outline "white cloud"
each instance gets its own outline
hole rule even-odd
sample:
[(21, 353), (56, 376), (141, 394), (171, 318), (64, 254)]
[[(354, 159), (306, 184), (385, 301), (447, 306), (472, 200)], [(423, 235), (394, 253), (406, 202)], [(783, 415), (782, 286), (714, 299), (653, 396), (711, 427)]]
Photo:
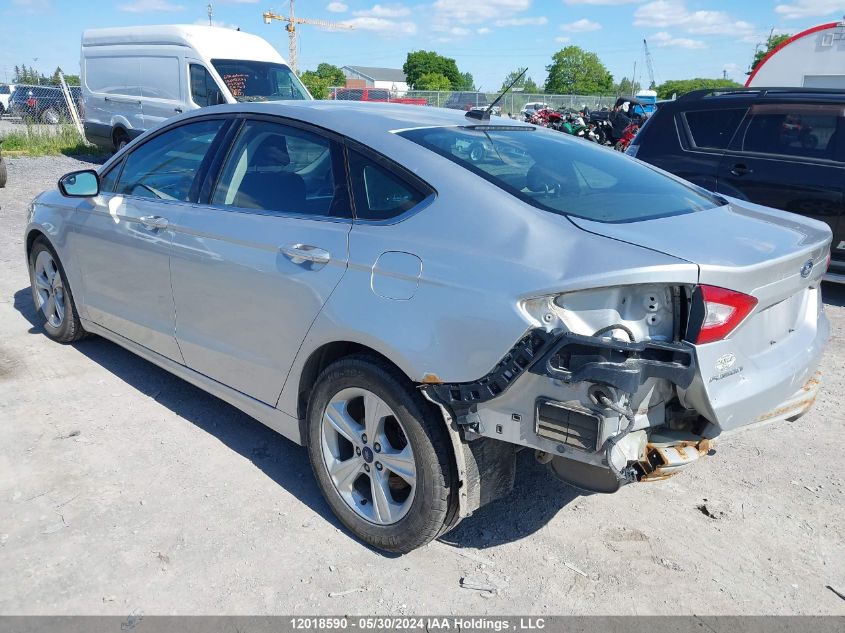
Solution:
[(451, 35), (456, 36), (465, 36), (470, 34), (470, 30), (464, 27), (453, 27), (447, 32)]
[(841, 14), (845, 11), (845, 4), (840, 0), (794, 0), (793, 4), (781, 4), (775, 7), (775, 12), (782, 15), (788, 19), (796, 19), (808, 17), (823, 16), (836, 13)]
[(700, 49), (707, 48), (706, 44), (702, 41), (689, 38), (676, 38), (666, 32), (660, 32), (650, 36), (649, 41), (660, 47), (666, 47), (692, 49)]
[(563, 0), (564, 4), (571, 5), (582, 5), (605, 6), (615, 6), (642, 2), (644, 0)]
[[(237, 29), (239, 26), (232, 24), (222, 21), (216, 20), (212, 20), (212, 26), (224, 28)], [(198, 25), (208, 25), (208, 18), (198, 18), (192, 23)]]
[(492, 32), (490, 28), (485, 27), (479, 28), (475, 32), (480, 35), (484, 35), (488, 34)]
[(368, 31), (373, 32), (385, 37), (399, 37), (416, 34), (416, 25), (412, 22), (403, 21), (399, 22), (383, 18), (367, 16), (362, 16), (343, 21), (343, 23), (351, 26), (356, 30)]
[(742, 36), (749, 36), (756, 32), (756, 27), (749, 22), (733, 19), (725, 11), (704, 10), (690, 11), (683, 0), (655, 0), (637, 8), (634, 13), (634, 25), (655, 28), (680, 27), (690, 33), (699, 34)]
[(134, 13), (157, 12), (176, 12), (184, 10), (184, 6), (172, 3), (167, 0), (137, 0), (129, 4), (125, 4), (118, 7), (120, 11)]
[(555, 41), (559, 43), (569, 43), (571, 39), (567, 36), (558, 36), (560, 37), (556, 37)]
[(494, 26), (540, 26), (548, 24), (548, 20), (544, 15), (539, 17), (532, 17), (510, 18), (497, 20)]
[(334, 1), (329, 3), (326, 7), (328, 11), (336, 13), (342, 13), (348, 11), (348, 5), (343, 2), (338, 1)]
[(584, 32), (595, 31), (601, 29), (603, 25), (585, 18), (583, 18), (574, 22), (560, 25), (560, 29), (569, 32)]
[(471, 24), (481, 23), (491, 19), (505, 19), (528, 9), (531, 5), (531, 0), (436, 0), (432, 6), (435, 13), (435, 20), (442, 22), (440, 23), (457, 21), (462, 23)]
[(386, 5), (375, 4), (371, 9), (355, 11), (354, 14), (357, 16), (376, 17), (383, 18), (394, 18), (406, 16), (410, 14), (410, 9), (404, 6), (396, 4)]

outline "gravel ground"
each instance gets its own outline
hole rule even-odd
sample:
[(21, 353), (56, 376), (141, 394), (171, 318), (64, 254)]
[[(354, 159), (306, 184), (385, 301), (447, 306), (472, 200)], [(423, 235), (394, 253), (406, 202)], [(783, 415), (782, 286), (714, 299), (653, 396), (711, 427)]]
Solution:
[[(626, 487), (614, 495), (583, 495), (551, 478), (526, 450), (521, 456), (515, 493), (481, 510), (440, 541), (403, 557), (388, 557), (366, 548), (342, 530), (319, 495), (304, 451), (233, 408), (111, 343), (95, 338), (67, 347), (50, 342), (35, 325), (22, 246), (25, 210), (31, 198), (65, 172), (88, 164), (63, 157), (9, 160), (9, 185), (0, 191), (0, 574), (0, 614), (288, 614), (293, 613), (620, 614), (845, 614), (845, 602), (825, 585), (845, 589), (842, 451), (845, 387), (845, 287), (823, 288), (834, 334), (823, 364), (824, 386), (814, 411), (795, 423), (779, 423), (723, 441), (716, 454), (667, 482)], [(460, 588), (464, 576), (488, 585), (491, 593)]]

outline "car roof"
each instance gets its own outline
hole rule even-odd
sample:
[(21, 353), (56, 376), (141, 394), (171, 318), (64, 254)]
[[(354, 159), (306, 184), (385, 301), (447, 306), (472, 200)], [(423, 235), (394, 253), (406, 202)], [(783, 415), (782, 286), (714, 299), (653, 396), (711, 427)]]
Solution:
[(810, 102), (823, 103), (845, 103), (845, 91), (836, 89), (820, 89), (797, 87), (775, 87), (773, 88), (740, 88), (710, 89), (696, 90), (664, 103), (661, 107), (669, 106), (674, 109), (696, 109), (702, 106), (709, 107), (728, 106), (740, 104), (747, 105), (754, 103), (806, 103)]
[(449, 127), (484, 124), (513, 126), (518, 125), (528, 125), (509, 119), (503, 119), (500, 125), (495, 117), (488, 122), (467, 118), (464, 112), (442, 108), (406, 104), (336, 100), (298, 100), (271, 102), (229, 104), (192, 111), (193, 117), (216, 112), (266, 114), (286, 117), (312, 124), (354, 139), (365, 139), (365, 142), (381, 134), (407, 129), (426, 127)]

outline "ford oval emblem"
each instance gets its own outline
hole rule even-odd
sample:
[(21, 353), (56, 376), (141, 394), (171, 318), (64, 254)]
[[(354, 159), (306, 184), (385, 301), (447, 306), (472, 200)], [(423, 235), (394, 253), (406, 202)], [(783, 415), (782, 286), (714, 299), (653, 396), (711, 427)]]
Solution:
[(800, 270), (800, 274), (802, 278), (807, 278), (811, 274), (814, 265), (812, 260), (808, 260), (802, 267)]

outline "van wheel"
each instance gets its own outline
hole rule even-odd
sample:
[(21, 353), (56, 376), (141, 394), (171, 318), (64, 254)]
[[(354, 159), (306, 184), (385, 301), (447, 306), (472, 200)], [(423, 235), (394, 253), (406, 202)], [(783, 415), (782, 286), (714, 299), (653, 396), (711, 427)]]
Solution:
[(29, 256), (29, 268), (32, 292), (37, 315), (48, 337), (62, 343), (69, 343), (82, 339), (86, 334), (80, 321), (70, 288), (63, 269), (56, 254), (44, 238), (40, 237), (35, 240)]
[(116, 153), (125, 147), (129, 143), (129, 138), (126, 132), (121, 129), (117, 129), (113, 134), (113, 145)]
[(386, 362), (369, 356), (350, 356), (331, 365), (319, 376), (308, 406), (307, 423), (307, 440), (309, 456), (319, 487), (334, 513), (355, 536), (379, 549), (405, 554), (429, 542), (445, 531), (456, 499), (451, 450), (444, 423), (422, 396), (398, 370)]
[(43, 111), (40, 118), (42, 122), (46, 124), (53, 125), (58, 124), (60, 120), (60, 116), (57, 110), (51, 107), (50, 107)]
[(469, 147), (469, 158), (473, 163), (477, 163), (481, 161), (484, 157), (485, 152), (482, 143), (475, 143)]

